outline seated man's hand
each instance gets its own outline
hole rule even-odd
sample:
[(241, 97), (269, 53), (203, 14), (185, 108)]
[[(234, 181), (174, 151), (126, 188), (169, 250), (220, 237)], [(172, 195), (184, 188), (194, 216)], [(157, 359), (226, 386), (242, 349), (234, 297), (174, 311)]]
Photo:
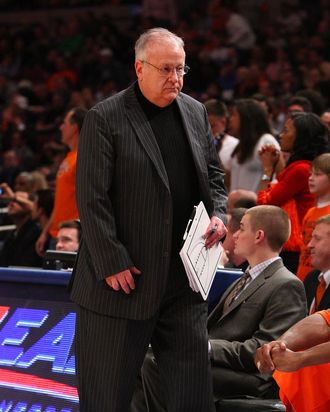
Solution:
[(257, 349), (255, 359), (255, 363), (257, 367), (261, 373), (272, 373), (275, 369), (275, 365), (272, 358), (272, 354), (275, 349), (279, 351), (285, 351), (286, 347), (285, 343), (281, 341), (273, 341), (263, 345)]

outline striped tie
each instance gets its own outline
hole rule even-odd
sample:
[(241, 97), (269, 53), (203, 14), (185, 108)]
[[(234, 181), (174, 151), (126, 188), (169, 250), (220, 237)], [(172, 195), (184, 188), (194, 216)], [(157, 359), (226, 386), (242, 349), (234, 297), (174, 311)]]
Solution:
[(248, 270), (247, 270), (239, 280), (227, 297), (225, 300), (223, 307), (223, 313), (226, 313), (231, 305), (239, 294), (244, 288), (246, 284), (246, 283), (251, 277)]

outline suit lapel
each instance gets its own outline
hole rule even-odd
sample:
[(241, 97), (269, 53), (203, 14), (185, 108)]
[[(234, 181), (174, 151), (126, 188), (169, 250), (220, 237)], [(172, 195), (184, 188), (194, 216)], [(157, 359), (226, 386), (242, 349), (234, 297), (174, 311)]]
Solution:
[(155, 167), (158, 173), (168, 190), (169, 190), (169, 182), (164, 163), (162, 158), (161, 153), (153, 132), (147, 119), (136, 97), (134, 89), (134, 85), (133, 85), (127, 89), (124, 96), (127, 116), (134, 130), (142, 145)]
[(221, 320), (229, 314), (235, 309), (239, 306), (247, 299), (257, 291), (267, 280), (270, 277), (279, 269), (283, 266), (282, 260), (277, 260), (272, 263), (255, 279), (247, 286), (239, 296), (230, 306), (228, 311), (224, 314), (222, 314), (223, 304), (226, 298), (235, 285), (239, 280), (239, 279), (230, 286), (223, 295), (219, 303), (211, 314), (209, 318), (209, 326), (211, 327), (213, 323)]

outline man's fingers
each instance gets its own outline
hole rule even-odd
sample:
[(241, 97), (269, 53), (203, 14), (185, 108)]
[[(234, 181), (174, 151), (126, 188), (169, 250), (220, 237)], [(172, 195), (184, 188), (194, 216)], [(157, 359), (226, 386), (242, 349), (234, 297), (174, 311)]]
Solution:
[(115, 290), (117, 291), (120, 290), (120, 285), (116, 277), (117, 276), (113, 276), (111, 282), (111, 287)]
[(132, 274), (137, 275), (141, 274), (141, 273), (137, 268), (133, 267), (128, 270), (126, 270), (115, 275), (109, 276), (105, 279), (107, 284), (113, 289), (117, 291), (122, 290), (127, 294), (128, 294), (133, 290), (135, 289), (135, 282), (133, 277)]
[(135, 283), (130, 271), (127, 271), (122, 274), (118, 276), (118, 280), (123, 291), (127, 294), (128, 294), (133, 290), (135, 289)]

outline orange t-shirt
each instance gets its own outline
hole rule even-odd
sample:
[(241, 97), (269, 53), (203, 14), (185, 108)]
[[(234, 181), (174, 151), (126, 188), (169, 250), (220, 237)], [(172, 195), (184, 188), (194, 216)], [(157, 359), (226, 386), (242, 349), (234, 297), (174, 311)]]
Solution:
[[(306, 367), (294, 372), (285, 372), (275, 371), (273, 376), (280, 388), (280, 397), (283, 403), (285, 404), (287, 412), (292, 411), (292, 407), (297, 412), (330, 412), (330, 382), (329, 378), (330, 372), (330, 363), (326, 363), (318, 365)], [(323, 310), (316, 313), (321, 315), (330, 327), (330, 312), (326, 310)]]
[(71, 150), (61, 164), (57, 173), (56, 182), (55, 198), (53, 212), (53, 220), (49, 232), (52, 237), (56, 237), (58, 231), (58, 227), (61, 222), (78, 218), (78, 212), (76, 202), (75, 180), (76, 174), (76, 166), (77, 152)]
[(297, 275), (300, 280), (303, 281), (309, 272), (314, 269), (311, 264), (311, 258), (309, 249), (307, 246), (310, 241), (312, 237), (312, 233), (314, 229), (316, 221), (321, 217), (325, 215), (330, 214), (330, 205), (322, 207), (313, 207), (309, 209), (305, 216), (303, 220), (302, 226), (302, 230), (303, 246), (302, 245), (299, 261), (299, 265), (297, 271)]

